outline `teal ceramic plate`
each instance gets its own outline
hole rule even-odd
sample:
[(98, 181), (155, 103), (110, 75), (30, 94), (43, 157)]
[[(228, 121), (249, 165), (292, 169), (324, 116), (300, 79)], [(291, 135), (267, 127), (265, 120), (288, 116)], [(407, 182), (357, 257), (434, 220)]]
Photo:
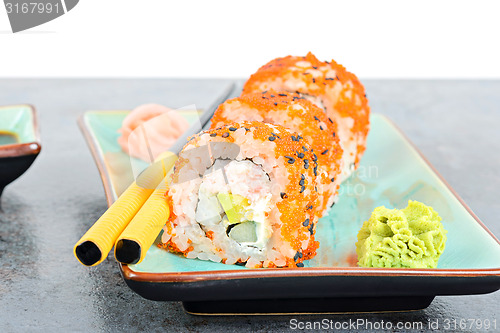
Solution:
[(36, 112), (32, 106), (27, 105), (0, 106), (0, 196), (5, 186), (16, 179), (28, 169), (38, 155), (41, 149)]
[[(416, 309), (426, 307), (436, 295), (457, 295), (487, 293), (500, 289), (500, 243), (487, 229), (391, 121), (377, 113), (370, 117), (372, 126), (368, 139), (367, 149), (359, 168), (342, 186), (339, 201), (318, 224), (317, 235), (320, 245), (317, 256), (305, 263), (305, 268), (287, 269), (247, 269), (243, 267), (190, 259), (163, 251), (155, 246), (150, 248), (144, 261), (136, 265), (120, 265), (124, 279), (131, 288), (146, 298), (157, 300), (181, 300), (190, 313), (307, 313), (349, 311), (376, 311)], [(356, 235), (363, 222), (368, 219), (374, 208), (383, 205), (390, 208), (405, 208), (409, 199), (421, 201), (435, 208), (442, 217), (448, 240), (437, 269), (394, 269), (357, 267), (355, 249)], [(132, 180), (132, 165), (136, 168), (141, 162), (135, 161), (122, 152), (117, 142), (118, 131), (127, 111), (89, 111), (80, 118), (80, 125), (99, 168), (109, 205), (113, 202)], [(191, 121), (196, 118), (195, 112), (185, 112), (185, 116)]]

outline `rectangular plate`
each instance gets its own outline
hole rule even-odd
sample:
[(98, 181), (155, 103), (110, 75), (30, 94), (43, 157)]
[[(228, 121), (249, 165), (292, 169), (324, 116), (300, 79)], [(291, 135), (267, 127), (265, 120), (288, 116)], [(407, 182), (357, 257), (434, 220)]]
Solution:
[[(131, 288), (145, 298), (164, 301), (177, 300), (183, 301), (187, 310), (196, 313), (296, 313), (354, 311), (408, 310), (426, 307), (436, 295), (459, 295), (489, 293), (500, 289), (500, 243), (389, 119), (379, 114), (372, 114), (367, 149), (359, 168), (341, 187), (339, 201), (318, 224), (316, 234), (320, 244), (317, 256), (306, 262), (304, 268), (286, 269), (248, 269), (238, 266), (186, 258), (151, 246), (143, 263), (135, 265), (120, 265), (124, 279)], [(409, 199), (420, 201), (433, 207), (442, 217), (448, 240), (437, 269), (360, 268), (356, 264), (355, 244), (357, 233), (363, 222), (369, 218), (374, 208), (383, 205), (390, 208), (405, 208)], [(109, 204), (126, 188), (133, 179), (131, 166), (141, 164), (122, 152), (117, 142), (119, 128), (128, 111), (89, 111), (80, 118), (79, 123), (98, 166)], [(196, 118), (196, 112), (184, 112), (190, 122)]]

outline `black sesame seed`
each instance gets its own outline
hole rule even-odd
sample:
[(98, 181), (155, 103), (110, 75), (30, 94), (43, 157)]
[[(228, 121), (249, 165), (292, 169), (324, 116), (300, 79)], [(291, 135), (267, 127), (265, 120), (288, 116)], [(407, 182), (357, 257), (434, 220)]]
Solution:
[(234, 264), (241, 266), (245, 266), (246, 264), (246, 262), (237, 262)]
[(262, 96), (262, 99), (269, 99), (265, 96)]
[(302, 157), (303, 159), (305, 155), (303, 154), (305, 153), (298, 153), (298, 157), (302, 159)]
[(324, 130), (322, 126), (320, 124), (320, 130)]
[(335, 204), (335, 202), (331, 204), (330, 208), (334, 206)]
[(328, 153), (329, 149), (324, 150), (322, 153), (321, 151), (321, 155), (324, 155)]
[(286, 193), (285, 192), (281, 192), (280, 195), (282, 199), (284, 199), (288, 197)]
[(311, 224), (310, 228), (309, 229), (310, 234), (313, 235), (314, 233), (314, 224)]
[(298, 138), (292, 135), (291, 137), (292, 141), (300, 141), (297, 139)]
[(325, 78), (325, 80), (335, 80), (335, 78)]
[(268, 136), (269, 141), (274, 141), (276, 138), (274, 136), (270, 136), (269, 138)]
[(270, 97), (273, 98), (276, 96), (272, 94), (271, 93)]
[(307, 164), (309, 164), (309, 160), (308, 159), (304, 159), (304, 163)]
[(332, 119), (330, 118), (327, 119), (331, 122), (329, 123), (333, 123)]
[(310, 210), (313, 209), (313, 205), (309, 205), (311, 206), (308, 206), (306, 210)]
[(303, 225), (303, 226), (307, 227), (309, 224), (310, 220), (308, 219), (307, 219), (302, 223)]
[(305, 182), (304, 180), (300, 180), (299, 183), (299, 185), (303, 186)]
[(318, 192), (317, 186), (315, 186), (315, 191)]
[(246, 131), (250, 131), (250, 129), (245, 127), (245, 129)]
[(303, 137), (299, 135), (297, 137), (298, 140), (303, 139)]
[(314, 119), (318, 121), (320, 121), (320, 119), (316, 116), (314, 116)]
[(304, 264), (302, 263), (298, 263), (296, 264), (298, 268), (299, 266), (300, 268), (304, 267)]
[(211, 133), (210, 136), (212, 137), (216, 137), (217, 135), (217, 133)]
[(222, 136), (223, 138), (227, 138), (229, 135), (229, 133), (227, 132), (223, 133)]
[(305, 188), (305, 186), (302, 186), (300, 192), (300, 193), (304, 192)]
[(334, 133), (333, 131), (333, 137), (337, 136), (336, 135), (335, 131)]
[(287, 95), (288, 94), (280, 93), (277, 95), (281, 96), (286, 97)]
[(313, 66), (312, 67), (313, 69), (317, 69), (319, 67)]
[(288, 163), (291, 164), (293, 164), (295, 162), (295, 158), (294, 158), (290, 156), (283, 156), (288, 159)]
[(261, 93), (263, 94), (267, 93), (267, 90), (266, 90)]
[(308, 151), (306, 147), (304, 146), (302, 147), (305, 152), (307, 152)]
[(302, 75), (306, 75), (311, 74), (307, 72), (303, 72), (305, 73), (302, 73)]
[(309, 164), (305, 164), (304, 167), (304, 169), (308, 169), (309, 168)]
[(235, 131), (238, 129), (234, 127), (229, 127), (229, 131)]
[(336, 79), (339, 80), (340, 80), (338, 76), (336, 74)]
[(274, 105), (277, 106), (279, 104), (276, 102), (274, 102)]
[(317, 82), (316, 81), (315, 78), (312, 78), (313, 83)]
[(313, 158), (312, 159), (315, 163), (317, 160), (317, 156), (314, 152), (313, 154)]
[(295, 256), (294, 257), (294, 261), (296, 261), (303, 256), (302, 255), (300, 252), (296, 252)]
[(334, 182), (335, 180), (335, 178), (333, 176), (331, 179), (331, 182)]

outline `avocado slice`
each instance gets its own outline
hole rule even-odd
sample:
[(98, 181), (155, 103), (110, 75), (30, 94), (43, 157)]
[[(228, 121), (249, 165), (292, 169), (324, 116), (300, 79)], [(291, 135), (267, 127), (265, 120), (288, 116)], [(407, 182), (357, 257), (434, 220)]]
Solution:
[(239, 243), (243, 243), (245, 242), (249, 243), (253, 243), (257, 242), (256, 223), (252, 221), (248, 221), (234, 225), (229, 232), (229, 237)]
[(229, 224), (233, 224), (240, 223), (244, 217), (244, 212), (246, 207), (250, 205), (248, 200), (244, 197), (239, 195), (235, 195), (227, 193), (217, 193), (217, 198), (225, 212), (229, 222)]

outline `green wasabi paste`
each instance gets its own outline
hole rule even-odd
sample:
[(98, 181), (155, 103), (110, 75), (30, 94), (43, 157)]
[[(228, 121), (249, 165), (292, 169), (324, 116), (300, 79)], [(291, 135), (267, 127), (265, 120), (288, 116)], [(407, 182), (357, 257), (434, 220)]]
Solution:
[(410, 200), (407, 207), (401, 210), (384, 208), (384, 206), (378, 207), (374, 210), (369, 220), (365, 221), (357, 236), (356, 250), (358, 257), (358, 265), (364, 267), (388, 267), (411, 268), (436, 268), (440, 256), (444, 250), (446, 241), (446, 233), (441, 222), (441, 218), (433, 208), (422, 203)]

